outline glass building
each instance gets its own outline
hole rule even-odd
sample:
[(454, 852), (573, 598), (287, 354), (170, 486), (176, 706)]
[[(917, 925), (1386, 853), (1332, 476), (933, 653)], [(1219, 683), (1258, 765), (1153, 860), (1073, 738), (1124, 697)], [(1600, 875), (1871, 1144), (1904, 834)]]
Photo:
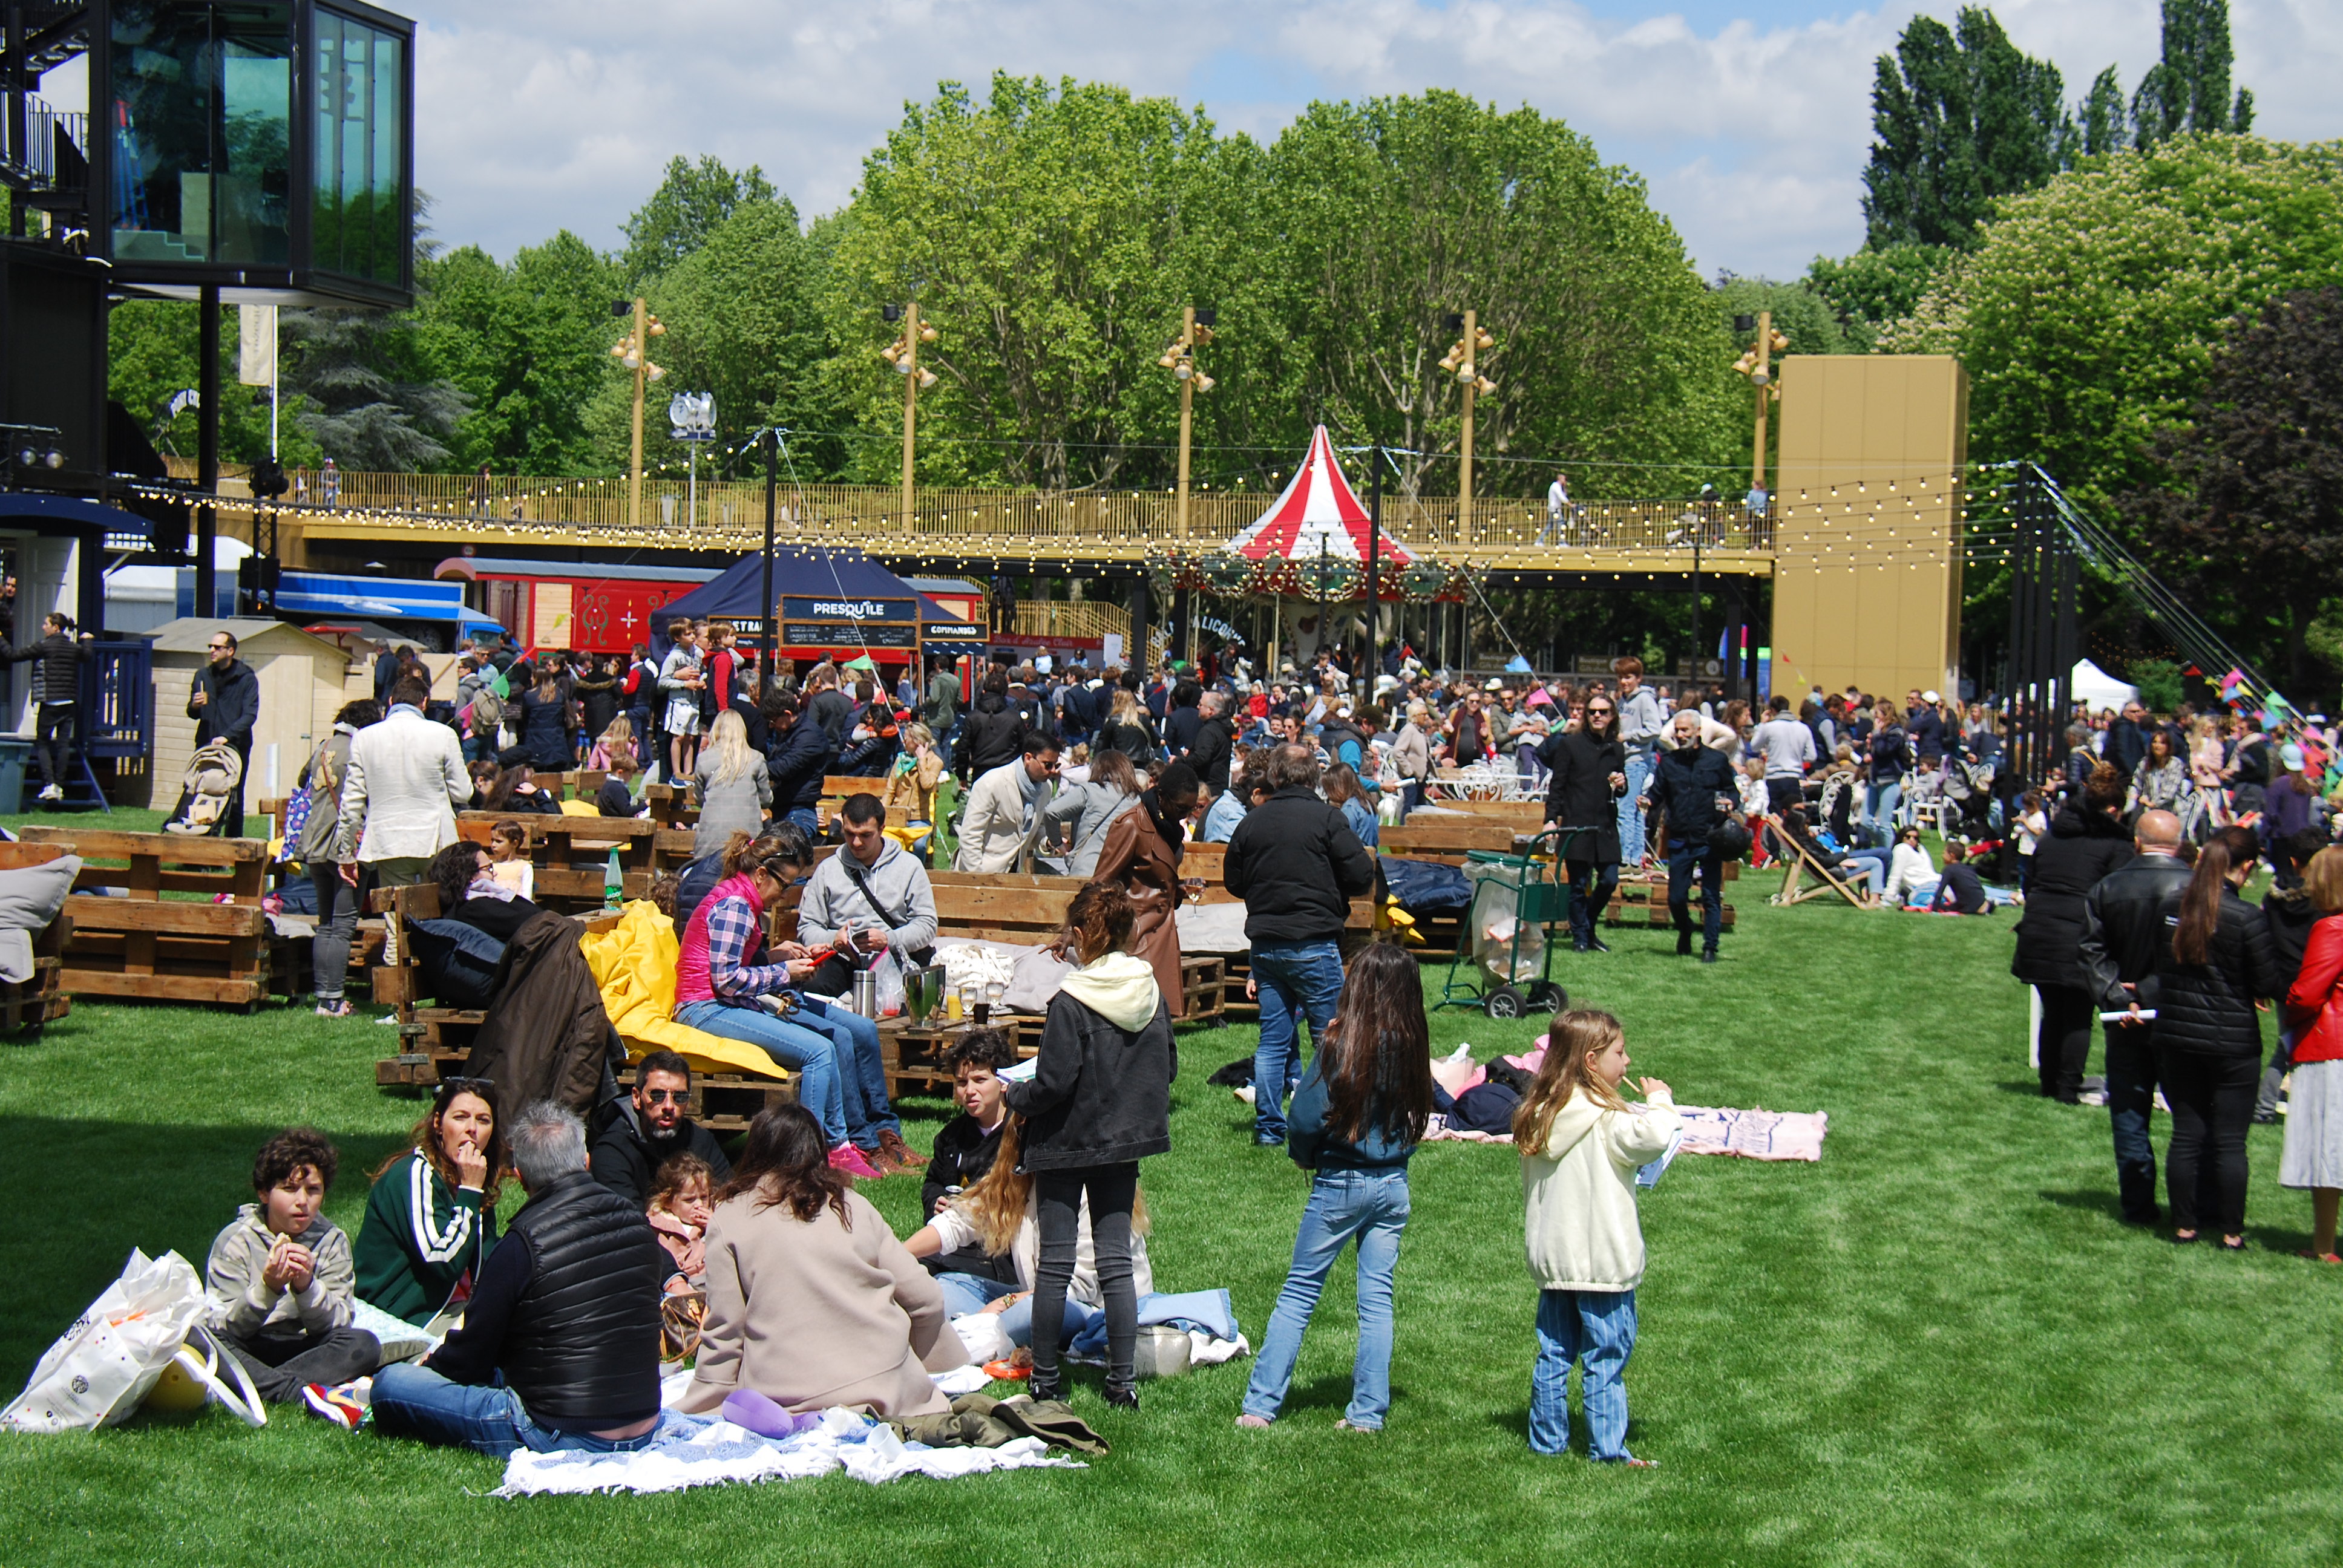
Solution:
[(362, 5), (281, 0), (112, 0), (92, 38), (92, 226), (120, 284), (266, 291), (278, 298), (402, 306), (412, 299), (412, 23)]

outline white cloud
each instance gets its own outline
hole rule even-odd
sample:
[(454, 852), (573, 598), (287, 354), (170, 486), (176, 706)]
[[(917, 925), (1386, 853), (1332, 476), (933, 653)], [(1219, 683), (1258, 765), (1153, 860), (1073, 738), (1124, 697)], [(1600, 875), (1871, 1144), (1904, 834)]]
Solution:
[[(737, 166), (756, 163), (810, 216), (841, 204), (906, 100), (925, 100), (947, 78), (980, 92), (994, 71), (1105, 80), (1204, 105), (1222, 127), (1272, 137), (1310, 98), (1457, 88), (1507, 106), (1525, 102), (1589, 135), (1604, 157), (1640, 172), (1704, 269), (1794, 276), (1815, 253), (1842, 254), (1858, 243), (1873, 64), (1917, 9), (1949, 19), (1956, 0), (1889, 0), (1873, 11), (1827, 12), (1828, 0), (1778, 0), (1760, 15), (1697, 25), (1672, 9), (1617, 19), (1567, 0), (1202, 0), (1174, 7), (1104, 0), (875, 0), (853, 7), (794, 0), (712, 0), (649, 8), (607, 0), (431, 0), (410, 6), (419, 18), (417, 169), (444, 241), (480, 243), (501, 256), (565, 226), (606, 247), (672, 156), (711, 154)], [(2343, 75), (2343, 10), (2328, 0), (2233, 0), (2237, 80), (2256, 91), (2260, 131), (2297, 140), (2340, 136), (2332, 84)], [(2112, 63), (2129, 91), (2157, 53), (2157, 0), (2001, 0), (1994, 8), (2020, 46), (2059, 64), (2073, 98)], [(1725, 14), (1714, 0), (1693, 0), (1702, 16)]]

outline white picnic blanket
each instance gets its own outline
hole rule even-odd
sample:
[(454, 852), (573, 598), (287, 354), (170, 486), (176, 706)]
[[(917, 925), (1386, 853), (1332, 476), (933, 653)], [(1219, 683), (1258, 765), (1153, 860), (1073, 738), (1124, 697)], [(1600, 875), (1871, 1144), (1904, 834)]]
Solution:
[(1084, 1468), (1081, 1462), (1052, 1455), (1039, 1439), (1022, 1436), (997, 1448), (936, 1449), (902, 1440), (893, 1428), (842, 1408), (825, 1411), (820, 1426), (781, 1440), (768, 1439), (726, 1421), (667, 1412), (655, 1442), (644, 1449), (618, 1453), (516, 1452), (509, 1459), (498, 1496), (668, 1492), (705, 1485), (808, 1479), (840, 1470), (872, 1485), (917, 1473), (942, 1480), (1013, 1468)]

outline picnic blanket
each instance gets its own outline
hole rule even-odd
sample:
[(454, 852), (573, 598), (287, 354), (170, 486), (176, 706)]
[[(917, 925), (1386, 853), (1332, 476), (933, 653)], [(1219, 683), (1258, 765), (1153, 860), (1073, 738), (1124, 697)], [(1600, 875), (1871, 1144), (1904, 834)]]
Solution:
[[(1759, 1108), (1748, 1110), (1677, 1106), (1684, 1131), (1677, 1154), (1727, 1155), (1763, 1161), (1819, 1161), (1827, 1126), (1827, 1112), (1771, 1112)], [(1452, 1129), (1444, 1117), (1434, 1116), (1423, 1141), (1511, 1144), (1511, 1134), (1492, 1134), (1463, 1128)]]
[(825, 1410), (818, 1426), (779, 1440), (764, 1437), (724, 1420), (665, 1412), (654, 1442), (639, 1450), (618, 1453), (516, 1452), (508, 1461), (504, 1483), (492, 1495), (507, 1497), (617, 1492), (656, 1493), (714, 1484), (808, 1479), (841, 1470), (857, 1480), (876, 1485), (914, 1473), (945, 1480), (990, 1472), (1028, 1468), (1082, 1468), (1081, 1462), (1051, 1454), (1039, 1438), (1021, 1437), (996, 1448), (937, 1448), (905, 1441), (892, 1427), (845, 1409)]

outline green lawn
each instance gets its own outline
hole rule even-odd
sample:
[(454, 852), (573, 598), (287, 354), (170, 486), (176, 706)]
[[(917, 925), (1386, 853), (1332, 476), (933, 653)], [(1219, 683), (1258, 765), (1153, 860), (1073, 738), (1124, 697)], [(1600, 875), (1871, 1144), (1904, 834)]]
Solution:
[[(226, 1417), (140, 1422), (97, 1436), (0, 1440), (0, 1559), (11, 1563), (368, 1563), (528, 1564), (590, 1562), (1676, 1563), (2334, 1563), (2343, 1543), (2343, 1395), (2333, 1372), (2343, 1281), (2292, 1256), (2307, 1241), (2308, 1201), (2276, 1186), (2277, 1131), (2256, 1129), (2250, 1251), (2227, 1257), (2117, 1225), (2106, 1114), (2040, 1101), (2025, 1061), (2025, 993), (2006, 976), (2009, 916), (1960, 922), (1820, 907), (1770, 910), (1755, 879), (1737, 885), (1743, 923), (1714, 969), (1675, 960), (1663, 934), (1622, 935), (1614, 956), (1564, 960), (1574, 993), (1624, 1016), (1637, 1070), (1668, 1078), (1686, 1102), (1828, 1111), (1833, 1129), (1818, 1166), (1687, 1158), (1644, 1203), (1652, 1259), (1629, 1384), (1634, 1447), (1664, 1468), (1639, 1474), (1531, 1455), (1523, 1440), (1534, 1298), (1522, 1261), (1516, 1158), (1503, 1148), (1435, 1145), (1418, 1156), (1399, 1280), (1394, 1410), (1379, 1439), (1334, 1432), (1349, 1384), (1351, 1286), (1338, 1272), (1308, 1344), (1285, 1420), (1264, 1434), (1232, 1430), (1247, 1361), (1146, 1388), (1141, 1413), (1108, 1412), (1089, 1382), (1075, 1398), (1115, 1448), (1090, 1469), (869, 1488), (847, 1479), (646, 1497), (493, 1500), (494, 1462), (344, 1433), (293, 1414), (254, 1434)], [(11, 1387), (136, 1244), (198, 1258), (237, 1201), (257, 1141), (296, 1121), (330, 1131), (346, 1155), (332, 1212), (355, 1225), (369, 1166), (397, 1146), (417, 1107), (371, 1087), (385, 1030), (278, 1010), (256, 1017), (89, 1004), (35, 1043), (0, 1046), (0, 1171), (15, 1211), (0, 1233), (0, 1378)], [(1251, 1029), (1183, 1035), (1172, 1153), (1147, 1166), (1157, 1276), (1169, 1289), (1227, 1285), (1256, 1340), (1283, 1272), (1305, 1181), (1282, 1155), (1250, 1146), (1248, 1111), (1203, 1078), (1252, 1046)], [(1539, 1030), (1452, 1010), (1436, 1017), (1435, 1040), (1519, 1050)], [(895, 1224), (913, 1225), (916, 1183), (899, 1178), (873, 1192)], [(943, 1106), (907, 1106), (923, 1141)]]

